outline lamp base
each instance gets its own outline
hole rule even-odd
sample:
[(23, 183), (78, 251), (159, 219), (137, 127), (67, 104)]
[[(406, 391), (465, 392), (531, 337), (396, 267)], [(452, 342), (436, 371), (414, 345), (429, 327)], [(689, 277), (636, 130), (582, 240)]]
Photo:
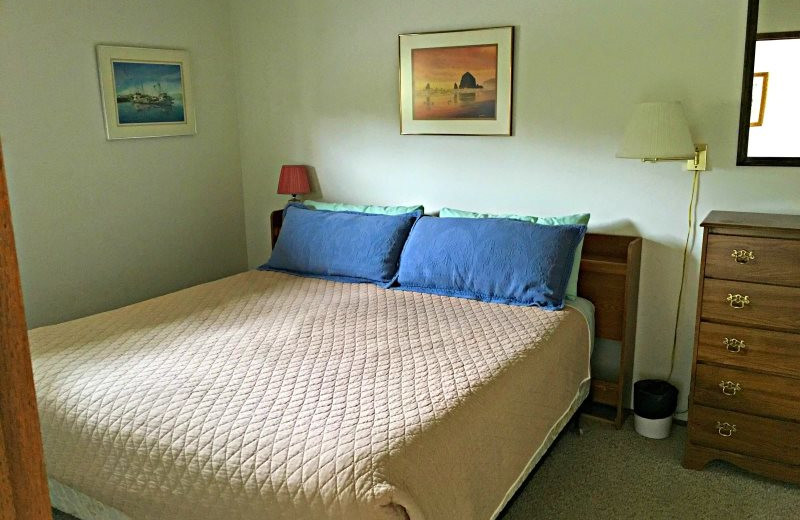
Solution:
[(695, 147), (695, 158), (687, 161), (687, 171), (707, 171), (707, 152), (708, 146), (705, 144), (696, 144)]

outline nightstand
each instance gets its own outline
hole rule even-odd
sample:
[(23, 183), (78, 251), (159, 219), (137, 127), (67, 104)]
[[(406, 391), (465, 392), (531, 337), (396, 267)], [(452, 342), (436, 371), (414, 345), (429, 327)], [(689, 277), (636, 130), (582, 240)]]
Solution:
[(622, 428), (626, 415), (626, 404), (630, 401), (635, 345), (642, 238), (638, 237), (594, 234), (586, 234), (581, 260), (581, 274), (590, 272), (592, 276), (580, 276), (578, 284), (578, 294), (595, 304), (595, 348), (607, 346), (606, 340), (615, 342), (619, 350), (617, 366), (610, 374), (593, 373), (590, 396), (582, 409), (583, 413), (614, 424), (616, 428)]

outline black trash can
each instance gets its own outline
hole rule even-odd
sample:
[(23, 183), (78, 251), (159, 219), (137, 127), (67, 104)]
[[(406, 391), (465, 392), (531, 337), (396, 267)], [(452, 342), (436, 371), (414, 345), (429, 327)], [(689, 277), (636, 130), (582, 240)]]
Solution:
[(649, 438), (660, 439), (668, 437), (671, 430), (672, 418), (677, 406), (678, 389), (666, 381), (651, 379), (637, 381), (634, 385), (634, 427), (639, 434)]

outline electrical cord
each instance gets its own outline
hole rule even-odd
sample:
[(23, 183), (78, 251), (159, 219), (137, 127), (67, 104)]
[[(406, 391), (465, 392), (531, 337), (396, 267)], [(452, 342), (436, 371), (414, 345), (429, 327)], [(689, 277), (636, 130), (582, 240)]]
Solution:
[[(686, 265), (688, 256), (690, 240), (695, 230), (695, 225), (699, 186), (699, 171), (695, 170), (692, 185), (692, 190), (688, 212), (688, 226), (687, 233), (684, 245), (680, 287), (678, 296), (671, 354), (670, 370), (667, 379), (668, 383), (672, 377), (675, 367), (677, 344), (677, 338), (680, 316), (681, 305), (686, 274)], [(688, 409), (674, 412), (673, 415), (682, 414), (688, 412)], [(692, 247), (694, 244), (694, 239), (692, 239)]]
[[(689, 249), (690, 238), (695, 228), (695, 220), (697, 205), (699, 186), (699, 171), (695, 170), (692, 186), (692, 190), (688, 212), (688, 228), (684, 245), (680, 287), (678, 296), (671, 355), (670, 369), (667, 381), (671, 379), (675, 368), (677, 340), (680, 316), (681, 305), (686, 274), (686, 267)], [(694, 244), (694, 240), (692, 240), (692, 245)]]

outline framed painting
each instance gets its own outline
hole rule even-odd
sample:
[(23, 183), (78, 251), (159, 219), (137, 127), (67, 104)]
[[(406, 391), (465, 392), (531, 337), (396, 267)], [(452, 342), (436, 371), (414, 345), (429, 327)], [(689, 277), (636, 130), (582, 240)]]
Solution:
[(767, 94), (769, 76), (769, 72), (754, 73), (752, 91), (752, 101), (751, 112), (750, 127), (755, 127), (763, 125)]
[(196, 134), (194, 110), (190, 80), (188, 53), (181, 50), (97, 45), (97, 58), (107, 138), (116, 139), (185, 135)]
[(399, 34), (400, 96), (401, 134), (478, 135), (511, 135), (513, 26), (431, 33)]

